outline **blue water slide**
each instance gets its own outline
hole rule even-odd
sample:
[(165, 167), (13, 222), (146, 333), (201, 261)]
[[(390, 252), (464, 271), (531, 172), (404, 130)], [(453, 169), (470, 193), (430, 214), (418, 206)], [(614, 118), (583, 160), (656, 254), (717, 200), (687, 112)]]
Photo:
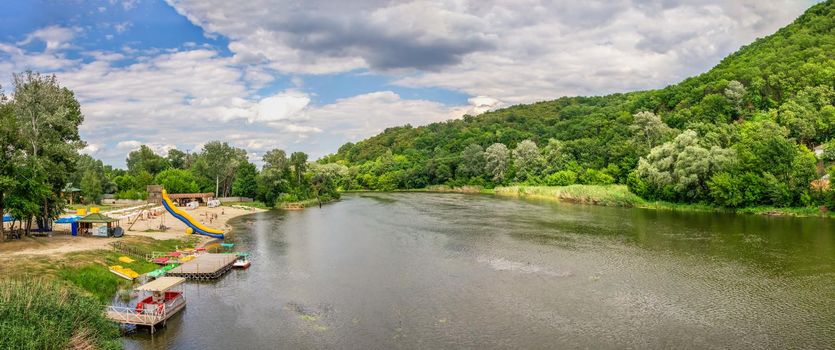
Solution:
[(196, 233), (220, 239), (224, 239), (224, 234), (216, 234), (207, 232), (201, 229), (196, 226), (186, 218), (176, 213), (176, 211), (171, 208), (167, 202), (163, 200), (162, 204), (169, 213), (192, 229), (194, 233)]

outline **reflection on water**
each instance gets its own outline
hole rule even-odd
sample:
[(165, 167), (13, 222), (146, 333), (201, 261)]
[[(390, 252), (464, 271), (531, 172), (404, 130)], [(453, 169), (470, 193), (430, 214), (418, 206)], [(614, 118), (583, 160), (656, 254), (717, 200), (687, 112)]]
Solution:
[(831, 220), (622, 209), (507, 199), (478, 195), (404, 193), (347, 195), (341, 202), (299, 212), (264, 212), (234, 220), (236, 248), (254, 253), (250, 270), (233, 272), (214, 283), (186, 284), (188, 308), (153, 337), (141, 331), (125, 339), (126, 348), (174, 349), (247, 348), (343, 348), (366, 349), (417, 348), (715, 348), (822, 348), (835, 347), (835, 226)]

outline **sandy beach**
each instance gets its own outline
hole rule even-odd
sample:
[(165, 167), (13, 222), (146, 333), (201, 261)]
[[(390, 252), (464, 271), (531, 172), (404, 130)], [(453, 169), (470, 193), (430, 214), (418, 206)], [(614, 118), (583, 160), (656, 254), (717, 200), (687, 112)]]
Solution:
[[(126, 238), (107, 238), (84, 236), (74, 236), (70, 235), (69, 225), (55, 225), (55, 231), (51, 236), (39, 237), (26, 237), (19, 240), (0, 242), (0, 258), (19, 257), (24, 255), (39, 256), (58, 256), (69, 253), (75, 252), (110, 248), (109, 244)], [(172, 216), (170, 213), (163, 211), (164, 214), (146, 219), (141, 218), (133, 224), (129, 231), (128, 227), (132, 224), (126, 219), (121, 221), (120, 226), (126, 230), (125, 237), (136, 236), (144, 236), (156, 239), (176, 239), (186, 237), (186, 225)], [(223, 228), (228, 235), (231, 229), (227, 224), (232, 218), (261, 211), (263, 209), (222, 206), (216, 208), (200, 207), (196, 209), (187, 211), (190, 215), (208, 227), (217, 228)], [(215, 239), (206, 236), (196, 235), (201, 238), (199, 246)], [(160, 231), (161, 224), (166, 227), (164, 231)]]

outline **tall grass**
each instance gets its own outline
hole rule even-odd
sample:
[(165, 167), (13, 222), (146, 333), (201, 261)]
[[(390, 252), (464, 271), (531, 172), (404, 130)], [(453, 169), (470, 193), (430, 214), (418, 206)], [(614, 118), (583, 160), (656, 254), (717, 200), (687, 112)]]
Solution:
[(642, 205), (645, 201), (629, 191), (625, 185), (570, 185), (568, 186), (516, 186), (498, 187), (494, 189), (494, 193), (498, 195), (552, 199), (569, 202), (609, 206), (626, 207), (633, 207)]
[(73, 288), (59, 282), (35, 279), (0, 279), (0, 349), (65, 349), (69, 348), (86, 349), (92, 348), (103, 349), (121, 349), (118, 326), (104, 318), (101, 303), (94, 298), (85, 295)]

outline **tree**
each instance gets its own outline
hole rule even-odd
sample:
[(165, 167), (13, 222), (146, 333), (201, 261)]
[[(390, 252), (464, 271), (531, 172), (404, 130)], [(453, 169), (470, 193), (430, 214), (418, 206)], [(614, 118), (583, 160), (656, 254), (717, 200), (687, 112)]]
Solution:
[(716, 146), (707, 149), (699, 145), (699, 141), (695, 131), (686, 130), (672, 141), (653, 148), (647, 156), (640, 159), (636, 172), (640, 179), (653, 188), (652, 196), (661, 199), (672, 200), (703, 199), (707, 193), (707, 180), (714, 174), (723, 170), (733, 164), (735, 157), (733, 150), (723, 149)]
[(177, 169), (188, 169), (193, 161), (192, 154), (181, 151), (175, 148), (173, 148), (168, 151), (166, 158), (171, 167)]
[(198, 183), (203, 190), (214, 190), (217, 196), (222, 197), (228, 196), (231, 192), (235, 174), (238, 166), (247, 160), (247, 155), (245, 150), (233, 147), (226, 142), (212, 141), (204, 145), (201, 152), (196, 156), (196, 160), (191, 169), (192, 173), (198, 178)]
[[(27, 202), (36, 202), (41, 206), (36, 216), (38, 227), (47, 230), (51, 229), (51, 222), (63, 211), (63, 201), (60, 195), (73, 171), (78, 150), (85, 146), (78, 133), (78, 128), (84, 118), (80, 110), (80, 105), (71, 91), (59, 85), (55, 76), (45, 76), (29, 71), (13, 76), (15, 91), (13, 103), (21, 142), (21, 149), (23, 157), (21, 164), (30, 169), (18, 173), (28, 173), (24, 187), (28, 187), (29, 193), (22, 191), (16, 192), (27, 197)], [(32, 225), (27, 221), (27, 232)], [(20, 204), (25, 201), (15, 201)]]
[(744, 85), (738, 81), (732, 79), (728, 84), (724, 91), (724, 96), (729, 100), (731, 104), (734, 108), (736, 112), (737, 116), (741, 116), (744, 110), (746, 90)]
[[(19, 144), (20, 145), (17, 121), (14, 115), (13, 106), (7, 99), (0, 88), (0, 218), (5, 213), (7, 197), (15, 187), (17, 183), (16, 178), (20, 160)], [(5, 237), (4, 232), (4, 227), (0, 223), (0, 238)]]
[(186, 170), (178, 169), (168, 169), (157, 174), (153, 181), (160, 185), (170, 193), (194, 193), (200, 190), (192, 173)]
[(149, 147), (145, 145), (141, 145), (139, 149), (130, 152), (126, 160), (128, 171), (134, 174), (144, 171), (154, 176), (159, 173), (171, 167), (171, 165), (167, 159), (157, 154)]
[(537, 145), (532, 140), (522, 140), (513, 151), (513, 160), (516, 171), (516, 177), (517, 181), (524, 181), (539, 174), (541, 170), (543, 162)]
[(543, 174), (552, 174), (564, 169), (570, 158), (565, 152), (565, 147), (562, 141), (553, 138), (548, 140), (548, 142), (541, 150), (544, 166)]
[(467, 178), (477, 177), (483, 174), (485, 166), (484, 150), (479, 144), (470, 144), (461, 152), (459, 165), (456, 171), (460, 177)]
[(81, 191), (84, 198), (84, 202), (88, 204), (96, 203), (100, 203), (103, 190), (101, 180), (98, 174), (93, 170), (87, 170), (84, 174), (80, 183)]
[(505, 180), (505, 176), (508, 169), (510, 152), (504, 144), (500, 143), (494, 143), (485, 150), (485, 171), (492, 176), (492, 181), (496, 183), (501, 183)]
[(635, 142), (649, 149), (658, 145), (669, 139), (674, 131), (669, 127), (654, 113), (647, 111), (643, 111), (633, 115), (634, 120), (632, 124), (629, 128), (633, 135)]
[(301, 183), (304, 171), (306, 172), (308, 155), (302, 152), (293, 152), (290, 157), (290, 164), (292, 165), (297, 187), (301, 187)]
[(255, 165), (247, 161), (245, 161), (238, 167), (233, 184), (232, 191), (233, 196), (247, 197), (252, 198), (256, 197), (257, 191), (257, 180), (256, 180), (258, 171)]

